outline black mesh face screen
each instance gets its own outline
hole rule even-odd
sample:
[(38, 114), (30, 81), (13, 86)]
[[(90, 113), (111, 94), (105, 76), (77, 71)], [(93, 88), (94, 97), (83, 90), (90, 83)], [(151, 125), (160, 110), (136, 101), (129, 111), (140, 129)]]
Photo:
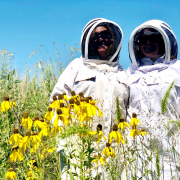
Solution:
[[(94, 28), (90, 36), (88, 46), (88, 59), (100, 59), (98, 50), (101, 46), (103, 48), (104, 46), (107, 50), (106, 52), (107, 54), (107, 58), (103, 60), (109, 60), (113, 55), (116, 52), (117, 48), (121, 41), (122, 35), (119, 29), (119, 28), (114, 25), (113, 24), (104, 22), (105, 23), (100, 23), (99, 25)], [(85, 44), (87, 35), (91, 27), (89, 27), (84, 34), (84, 36), (82, 40), (82, 56), (85, 57)], [(98, 30), (101, 29), (103, 30)]]

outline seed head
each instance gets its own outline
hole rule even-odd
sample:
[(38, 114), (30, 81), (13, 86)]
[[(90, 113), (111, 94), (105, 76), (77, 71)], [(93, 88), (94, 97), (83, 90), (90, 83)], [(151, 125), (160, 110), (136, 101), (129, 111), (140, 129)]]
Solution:
[(83, 93), (81, 91), (79, 94), (80, 97), (84, 97)]
[(74, 96), (76, 95), (75, 91), (71, 91), (71, 95)]
[(26, 112), (23, 113), (23, 118), (28, 118), (28, 113)]
[(52, 111), (52, 107), (48, 107), (48, 111)]
[(15, 150), (19, 149), (19, 147), (20, 146), (16, 145), (12, 148), (12, 151)]
[(64, 93), (63, 91), (63, 95), (66, 95), (65, 91)]
[(85, 102), (89, 103), (89, 98), (87, 96), (85, 99)]
[(9, 96), (5, 96), (4, 99), (4, 101), (9, 101)]
[(57, 97), (55, 96), (53, 96), (53, 101), (56, 101), (57, 99)]
[(86, 100), (85, 99), (84, 97), (80, 97), (80, 101), (82, 102)]
[(98, 157), (100, 158), (101, 157), (101, 153), (98, 153)]
[(32, 118), (32, 121), (36, 121), (35, 118)]
[(15, 99), (12, 99), (11, 102), (15, 102)]
[(62, 114), (62, 110), (58, 108), (57, 111), (58, 116), (59, 115)]
[(39, 134), (35, 131), (34, 130), (33, 135), (37, 135)]
[(125, 121), (122, 117), (120, 120), (121, 123)]
[(30, 136), (31, 135), (31, 131), (29, 130), (26, 131), (26, 136)]
[(110, 144), (108, 143), (106, 143), (106, 147), (110, 147)]
[(87, 97), (91, 100), (92, 100), (92, 97), (90, 96)]
[(9, 172), (14, 171), (13, 168), (9, 168), (8, 170)]
[(35, 120), (39, 120), (39, 117), (35, 117)]
[(132, 115), (133, 118), (136, 118), (137, 116), (136, 112), (135, 114), (134, 112)]
[(58, 100), (62, 100), (63, 99), (63, 95), (61, 94), (58, 95)]
[(97, 131), (101, 131), (102, 130), (102, 126), (103, 125), (99, 124), (97, 126)]
[(17, 134), (19, 132), (17, 128), (14, 128), (14, 134)]
[(60, 107), (64, 107), (64, 103), (60, 103)]
[(70, 104), (74, 104), (74, 99), (72, 98), (68, 100), (70, 101), (69, 102)]
[(143, 128), (141, 128), (141, 131), (145, 131), (145, 129)]
[(80, 101), (78, 100), (77, 99), (75, 103), (78, 107), (80, 105)]
[(115, 124), (113, 126), (113, 131), (118, 131), (118, 126), (119, 125)]
[(39, 120), (42, 122), (44, 122), (44, 119)]

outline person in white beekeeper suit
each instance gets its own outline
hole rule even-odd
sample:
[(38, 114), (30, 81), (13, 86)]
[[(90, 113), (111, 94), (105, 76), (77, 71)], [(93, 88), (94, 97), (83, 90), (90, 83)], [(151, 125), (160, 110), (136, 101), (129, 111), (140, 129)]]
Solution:
[[(171, 153), (174, 147), (177, 155), (179, 151), (179, 147), (178, 143), (170, 137), (170, 131), (175, 134), (175, 137), (179, 137), (178, 130), (175, 128), (168, 131), (167, 126), (168, 120), (179, 120), (180, 110), (180, 61), (177, 60), (178, 50), (178, 46), (176, 38), (171, 28), (165, 22), (158, 20), (150, 20), (137, 27), (131, 34), (129, 42), (129, 53), (131, 61), (131, 64), (127, 71), (128, 77), (128, 84), (130, 88), (130, 93), (128, 113), (128, 122), (132, 117), (132, 113), (136, 113), (141, 122), (141, 126), (144, 127), (149, 135), (147, 139), (146, 147), (150, 148), (150, 141), (155, 142), (154, 146), (159, 148), (161, 156), (161, 159), (165, 159), (163, 164), (164, 171), (162, 169), (160, 179), (177, 179), (177, 171), (173, 153)], [(163, 115), (161, 111), (161, 105), (163, 97), (174, 80), (174, 84), (171, 90), (167, 105), (167, 112)], [(153, 171), (156, 172), (156, 165), (154, 164)], [(143, 173), (138, 175), (143, 176)]]
[[(108, 138), (109, 133), (116, 119), (116, 99), (118, 96), (122, 118), (126, 119), (127, 114), (126, 110), (129, 92), (127, 86), (127, 78), (126, 71), (120, 66), (119, 61), (119, 56), (121, 48), (123, 37), (123, 33), (120, 27), (115, 23), (105, 19), (99, 18), (90, 21), (84, 28), (82, 32), (81, 43), (81, 47), (82, 57), (76, 59), (71, 62), (61, 75), (58, 80), (54, 88), (50, 98), (52, 102), (53, 96), (57, 96), (65, 92), (68, 97), (71, 97), (71, 91), (75, 91), (76, 94), (83, 93), (85, 97), (91, 96), (95, 100), (99, 100), (96, 104), (100, 109), (104, 116), (99, 118), (94, 119), (92, 123), (92, 130), (96, 131), (98, 123), (102, 125), (102, 131), (104, 135)], [(105, 145), (105, 141), (103, 144)]]
[(127, 76), (125, 71), (119, 64), (119, 56), (121, 48), (123, 36), (123, 33), (120, 27), (115, 23), (111, 21), (104, 19), (99, 18), (91, 21), (87, 24), (83, 30), (81, 40), (81, 45), (82, 57), (76, 59), (71, 62), (61, 75), (58, 80), (54, 88), (49, 101), (52, 101), (53, 96), (57, 96), (65, 92), (67, 96), (71, 97), (71, 91), (75, 91), (76, 94), (83, 93), (85, 97), (92, 96), (93, 99), (98, 101), (96, 105), (100, 108), (104, 116), (97, 122), (93, 122), (93, 130), (96, 130), (97, 124), (102, 124), (104, 133), (107, 137), (111, 127), (116, 118), (116, 98), (119, 98), (121, 113), (122, 111), (122, 118), (126, 118), (126, 106), (128, 98), (127, 80)]

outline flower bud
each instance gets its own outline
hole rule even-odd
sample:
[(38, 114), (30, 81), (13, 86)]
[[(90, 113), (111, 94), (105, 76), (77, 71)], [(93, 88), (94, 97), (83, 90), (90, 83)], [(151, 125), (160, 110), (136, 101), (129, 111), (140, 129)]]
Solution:
[(36, 118), (35, 116), (35, 120), (39, 120), (39, 119), (38, 115)]
[(62, 114), (62, 110), (58, 108), (57, 111), (58, 116), (59, 115)]
[(118, 131), (118, 126), (119, 125), (115, 124), (113, 126), (113, 131)]
[(28, 113), (26, 112), (23, 113), (23, 118), (28, 118)]
[(17, 128), (14, 128), (14, 134), (17, 134), (19, 132)]
[(55, 96), (53, 96), (53, 101), (56, 101), (57, 99), (57, 97)]
[(26, 131), (26, 136), (30, 136), (31, 135), (31, 131), (29, 130)]
[(136, 118), (137, 116), (136, 112), (135, 114), (134, 112), (132, 115), (133, 118)]
[(70, 101), (69, 102), (70, 104), (74, 104), (74, 99), (72, 98), (68, 100)]
[(83, 93), (81, 91), (79, 94), (80, 97), (84, 97)]
[(48, 107), (48, 111), (52, 111), (52, 107)]
[(63, 95), (61, 94), (58, 95), (58, 100), (62, 100), (63, 99)]
[(125, 121), (122, 117), (120, 120), (121, 123)]
[(34, 130), (33, 135), (37, 135), (39, 134), (35, 131)]
[(4, 99), (4, 101), (9, 101), (9, 96), (5, 96)]
[(71, 95), (74, 96), (76, 95), (75, 91), (71, 91)]

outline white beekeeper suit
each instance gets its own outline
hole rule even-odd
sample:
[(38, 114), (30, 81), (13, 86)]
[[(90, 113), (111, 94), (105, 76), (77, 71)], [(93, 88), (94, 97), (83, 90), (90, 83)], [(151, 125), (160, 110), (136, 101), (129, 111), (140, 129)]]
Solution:
[[(64, 71), (59, 78), (57, 83), (54, 88), (50, 98), (51, 102), (53, 96), (57, 96), (65, 92), (67, 96), (71, 97), (71, 91), (75, 91), (76, 95), (83, 91), (84, 97), (92, 96), (93, 99), (99, 101), (95, 104), (100, 108), (104, 116), (99, 119), (98, 117), (96, 121), (93, 121), (93, 130), (96, 130), (97, 124), (102, 124), (103, 128), (103, 132), (107, 137), (112, 126), (112, 121), (115, 121), (116, 117), (116, 97), (120, 98), (119, 99), (121, 112), (123, 118), (126, 118), (126, 105), (128, 98), (127, 80), (127, 76), (125, 71), (119, 64), (119, 55), (121, 48), (122, 43), (123, 35), (121, 28), (115, 23), (111, 21), (104, 19), (100, 18), (90, 21), (84, 28), (82, 34), (81, 41), (81, 45), (82, 57), (76, 59), (72, 61)], [(110, 26), (113, 36), (113, 41), (114, 51), (108, 56), (107, 60), (100, 60), (97, 53), (92, 51), (89, 46), (91, 34), (96, 27), (101, 26)]]
[[(163, 146), (164, 152), (168, 149), (172, 153), (172, 145), (179, 152), (178, 142), (173, 141), (173, 142), (169, 140), (169, 133), (167, 129), (167, 124), (168, 120), (179, 120), (180, 110), (180, 63), (177, 59), (178, 49), (177, 41), (175, 36), (171, 28), (165, 22), (158, 20), (150, 20), (137, 27), (132, 33), (130, 38), (129, 45), (129, 52), (132, 63), (127, 71), (128, 77), (128, 82), (130, 89), (130, 93), (128, 113), (128, 120), (131, 121), (132, 113), (136, 113), (142, 124), (148, 133), (152, 135), (151, 137), (156, 139), (158, 143)], [(164, 42), (165, 54), (158, 58), (154, 63), (149, 57), (142, 57), (138, 56), (139, 47), (137, 47), (136, 37), (137, 37), (141, 30), (146, 28), (152, 28), (156, 30), (160, 33), (162, 37)], [(162, 116), (161, 109), (161, 103), (164, 96), (173, 81), (174, 81), (174, 85), (171, 90), (167, 106), (167, 112)], [(166, 155), (162, 153), (164, 158), (164, 179), (171, 179), (171, 176), (169, 162), (170, 164), (169, 158), (166, 158)], [(175, 166), (171, 165), (173, 172), (176, 171)], [(173, 160), (173, 155), (170, 154), (172, 162)], [(171, 127), (171, 130), (175, 132), (176, 130)], [(175, 175), (176, 173), (172, 173), (176, 180)], [(176, 138), (180, 136), (176, 134)]]

